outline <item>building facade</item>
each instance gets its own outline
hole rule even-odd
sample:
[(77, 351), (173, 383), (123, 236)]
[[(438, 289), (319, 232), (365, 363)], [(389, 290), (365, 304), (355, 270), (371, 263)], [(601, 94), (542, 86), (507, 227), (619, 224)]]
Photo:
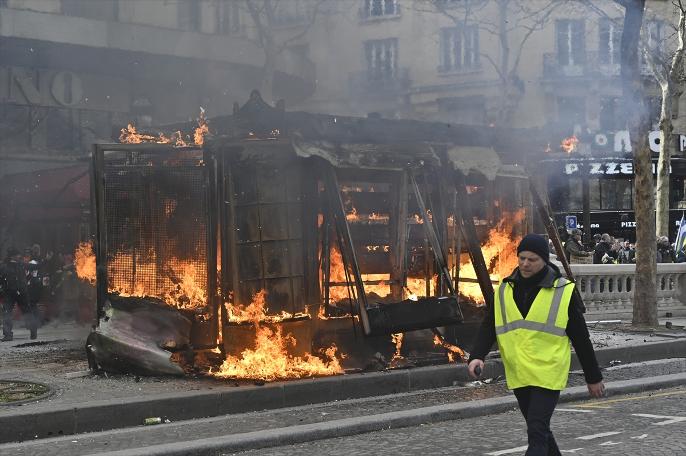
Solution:
[[(540, 150), (521, 150), (523, 163), (530, 156), (544, 155), (546, 179), (558, 220), (562, 223), (567, 215), (577, 215), (581, 226), (584, 198), (592, 232), (606, 232), (633, 239), (633, 173), (631, 167), (631, 148), (621, 100), (620, 47), (624, 11), (612, 1), (599, 1), (590, 3), (536, 0), (531, 1), (373, 0), (340, 1), (338, 7), (313, 27), (310, 53), (318, 68), (317, 92), (304, 103), (304, 109), (360, 115), (374, 112), (389, 117), (423, 119), (453, 123), (541, 130)], [(667, 58), (676, 45), (675, 25), (679, 17), (670, 1), (648, 1), (643, 34), (644, 48), (654, 55)], [(676, 135), (679, 153), (672, 165), (671, 205), (673, 219), (678, 219), (685, 205), (682, 157), (686, 147), (685, 137)], [(641, 70), (650, 99), (651, 118), (656, 131), (660, 106), (659, 91), (647, 58), (641, 57)], [(682, 97), (676, 108), (675, 133), (686, 133), (685, 101)], [(563, 139), (574, 136), (577, 141), (569, 153), (562, 148)], [(660, 150), (655, 131), (650, 138), (655, 160)], [(335, 63), (344, 61), (345, 71)], [(608, 170), (601, 174), (596, 167)]]
[[(272, 37), (297, 34), (304, 23), (278, 9), (269, 23), (260, 28), (246, 19), (250, 15), (238, 2), (181, 0), (171, 2), (152, 0), (123, 1), (111, 0), (2, 0), (0, 4), (0, 218), (0, 251), (13, 244), (19, 247), (37, 243), (67, 250), (87, 231), (83, 225), (88, 223), (88, 197), (73, 199), (48, 198), (52, 209), (63, 205), (63, 210), (52, 210), (49, 218), (26, 220), (22, 214), (39, 212), (28, 208), (45, 205), (46, 188), (60, 195), (69, 194), (70, 180), (55, 182), (61, 176), (73, 176), (71, 172), (35, 174), (65, 166), (87, 168), (91, 145), (95, 142), (112, 142), (118, 138), (120, 129), (131, 123), (144, 130), (149, 126), (186, 121), (197, 118), (202, 107), (211, 116), (231, 113), (234, 102), (243, 102), (261, 79), (266, 65), (264, 47), (259, 38), (269, 32)], [(313, 93), (315, 84), (314, 65), (295, 39), (291, 45), (282, 47), (270, 64), (271, 79), (275, 98), (283, 98), (290, 104), (302, 101)], [(28, 190), (19, 184), (30, 181), (38, 183)], [(73, 216), (75, 210), (85, 214), (80, 220)]]

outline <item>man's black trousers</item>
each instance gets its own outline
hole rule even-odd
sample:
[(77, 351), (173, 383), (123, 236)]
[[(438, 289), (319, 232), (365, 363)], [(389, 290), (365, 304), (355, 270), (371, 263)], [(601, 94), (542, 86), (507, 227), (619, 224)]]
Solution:
[(560, 391), (553, 390), (532, 386), (517, 388), (513, 390), (518, 401), (519, 407), (527, 423), (528, 449), (525, 456), (556, 456), (561, 455), (550, 428), (550, 421), (555, 408), (559, 399)]

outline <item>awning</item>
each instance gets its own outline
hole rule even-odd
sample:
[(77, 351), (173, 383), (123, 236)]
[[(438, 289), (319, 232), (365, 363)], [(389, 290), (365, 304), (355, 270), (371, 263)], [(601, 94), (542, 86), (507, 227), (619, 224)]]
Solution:
[(0, 199), (4, 207), (3, 213), (24, 221), (36, 221), (78, 219), (81, 214), (81, 207), (89, 205), (90, 193), (90, 178), (88, 165), (80, 164), (75, 166), (7, 175), (0, 182)]

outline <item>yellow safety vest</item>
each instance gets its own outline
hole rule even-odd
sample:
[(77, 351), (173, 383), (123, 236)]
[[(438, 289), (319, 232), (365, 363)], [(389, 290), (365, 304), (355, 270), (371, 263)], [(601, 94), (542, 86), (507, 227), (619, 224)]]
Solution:
[(495, 329), (500, 353), (504, 364), (508, 388), (512, 389), (527, 386), (536, 386), (552, 390), (561, 390), (566, 387), (571, 359), (570, 341), (565, 332), (568, 320), (568, 310), (575, 284), (564, 278), (557, 278), (552, 288), (541, 288), (532, 304), (526, 318), (523, 318), (514, 300), (512, 284), (502, 282), (495, 297)]

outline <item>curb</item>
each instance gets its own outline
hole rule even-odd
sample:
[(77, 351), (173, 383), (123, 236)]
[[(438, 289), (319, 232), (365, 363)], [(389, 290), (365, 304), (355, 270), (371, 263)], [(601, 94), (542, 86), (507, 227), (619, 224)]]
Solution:
[[(427, 407), (381, 414), (343, 419), (320, 423), (257, 431), (227, 436), (158, 445), (99, 454), (107, 456), (198, 456), (215, 455), (280, 446), (291, 445), (319, 440), (349, 436), (383, 430), (417, 426), (423, 424), (462, 419), (502, 413), (517, 407), (516, 399), (510, 395), (505, 397)], [(627, 380), (608, 383), (606, 391), (608, 396), (641, 392), (677, 386), (686, 385), (686, 373)], [(560, 403), (588, 399), (588, 393), (585, 386), (568, 388), (561, 394)]]
[[(466, 365), (451, 364), (418, 368), (270, 383), (263, 386), (224, 387), (210, 391), (172, 393), (140, 397), (130, 397), (97, 401), (71, 405), (49, 405), (38, 410), (28, 411), (21, 410), (0, 416), (0, 443), (5, 443), (108, 430), (142, 425), (147, 417), (166, 417), (173, 421), (179, 421), (255, 411), (305, 405), (342, 400), (402, 393), (451, 386), (457, 383), (471, 381), (468, 376)], [(635, 346), (597, 350), (597, 359), (602, 366), (613, 360), (621, 360), (625, 363), (684, 356), (686, 352), (686, 339)], [(505, 374), (499, 359), (489, 360), (482, 375), (486, 378)], [(578, 369), (578, 362), (574, 355), (571, 369)]]

